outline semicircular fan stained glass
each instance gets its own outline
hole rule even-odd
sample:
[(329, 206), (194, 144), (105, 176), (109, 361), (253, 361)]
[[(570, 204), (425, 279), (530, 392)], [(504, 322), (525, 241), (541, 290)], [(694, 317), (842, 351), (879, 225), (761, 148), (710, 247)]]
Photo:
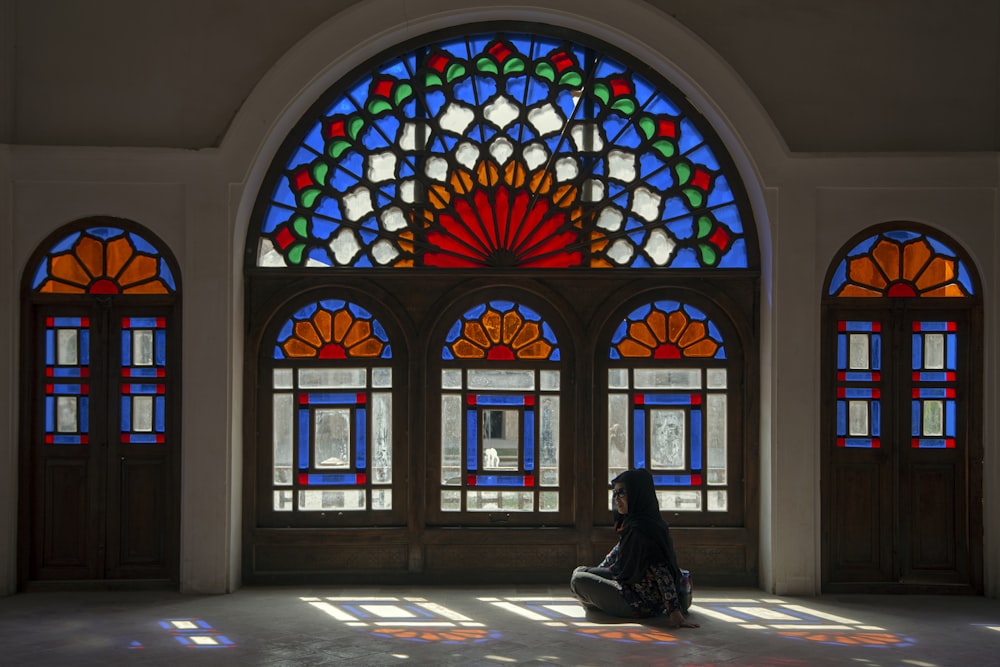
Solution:
[(726, 359), (722, 336), (716, 325), (702, 312), (696, 308), (675, 301), (663, 300), (644, 305), (632, 311), (617, 327), (612, 337), (610, 359), (640, 358), (651, 359), (670, 359), (693, 358)]
[(332, 299), (312, 303), (298, 310), (279, 330), (273, 354), (273, 359), (347, 359), (351, 358), (392, 359), (392, 353), (387, 334), (380, 322), (362, 307), (346, 301)]
[(840, 262), (830, 282), (829, 295), (837, 297), (911, 298), (916, 297), (966, 297), (974, 295), (973, 281), (966, 265), (948, 245), (926, 234), (905, 230), (891, 230), (872, 235), (854, 246)]
[(533, 310), (523, 305), (509, 301), (495, 300), (469, 309), (449, 330), (442, 351), (442, 360), (475, 360), (498, 361), (526, 360), (537, 361), (560, 361), (560, 352), (555, 334), (549, 325)]
[(176, 291), (175, 280), (166, 262), (157, 249), (138, 234), (115, 227), (93, 227), (69, 234), (53, 246), (35, 271), (32, 288), (35, 292), (44, 293), (105, 295), (132, 294), (170, 294)]
[(444, 268), (747, 268), (747, 234), (735, 194), (742, 186), (735, 174), (725, 169), (692, 114), (630, 67), (580, 44), (545, 36), (494, 32), (445, 40), (397, 56), (358, 78), (303, 127), (303, 139), (275, 159), (281, 167), (268, 200), (261, 203), (256, 258), (257, 267)]

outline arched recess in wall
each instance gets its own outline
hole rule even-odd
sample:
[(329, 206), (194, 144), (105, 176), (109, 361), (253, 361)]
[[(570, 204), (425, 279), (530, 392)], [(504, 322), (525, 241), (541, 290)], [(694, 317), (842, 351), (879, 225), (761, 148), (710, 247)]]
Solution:
[[(703, 116), (665, 79), (620, 50), (582, 34), (541, 24), (492, 23), (463, 26), (412, 39), (361, 65), (318, 99), (279, 149), (259, 194), (246, 244), (248, 392), (272, 382), (272, 364), (262, 362), (273, 343), (264, 332), (282, 307), (307, 293), (317, 300), (347, 301), (383, 320), (396, 320), (404, 349), (424, 351), (393, 372), (394, 451), (404, 467), (393, 473), (392, 498), (406, 508), (404, 525), (388, 525), (373, 513), (367, 532), (352, 531), (357, 515), (338, 511), (302, 514), (293, 498), (289, 530), (272, 522), (276, 446), (271, 424), (276, 404), (265, 396), (247, 409), (244, 580), (279, 581), (295, 575), (335, 581), (355, 576), (357, 569), (323, 556), (341, 542), (363, 549), (392, 543), (395, 555), (362, 568), (370, 578), (449, 578), (454, 562), (470, 563), (464, 577), (563, 579), (580, 554), (593, 552), (592, 533), (607, 517), (594, 515), (608, 484), (594, 431), (608, 404), (607, 382), (594, 383), (599, 330), (608, 317), (603, 308), (654, 288), (663, 296), (696, 288), (709, 310), (719, 297), (745, 337), (726, 342), (756, 369), (759, 263), (756, 230), (743, 185), (725, 147)], [(726, 581), (756, 583), (755, 560), (722, 550), (712, 570)], [(546, 489), (540, 459), (543, 437), (558, 463), (557, 483)], [(558, 358), (520, 356), (528, 339)], [(346, 488), (331, 477), (313, 490), (341, 496)], [(741, 494), (736, 503), (740, 518), (757, 515)], [(291, 425), (294, 442), (315, 423), (307, 420)], [(723, 537), (705, 518), (708, 544)], [(732, 440), (741, 458), (746, 444), (742, 435)], [(485, 285), (494, 285), (482, 299), (472, 297)], [(371, 475), (365, 466), (353, 465), (354, 475)]]
[(939, 231), (918, 223), (896, 222), (870, 228), (846, 243), (827, 273), (822, 306), (822, 424), (823, 590), (829, 592), (889, 591), (981, 593), (983, 589), (982, 494), (982, 302), (980, 280), (962, 246)]
[(180, 285), (177, 264), (165, 244), (139, 224), (118, 218), (98, 217), (76, 221), (51, 234), (32, 256), (22, 281), (22, 397), (20, 455), (19, 586), (68, 580), (137, 580), (178, 582), (180, 479)]

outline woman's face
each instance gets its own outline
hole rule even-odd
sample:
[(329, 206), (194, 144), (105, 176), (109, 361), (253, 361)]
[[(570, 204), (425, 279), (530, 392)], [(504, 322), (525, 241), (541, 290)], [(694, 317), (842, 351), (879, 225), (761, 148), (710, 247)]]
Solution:
[(613, 490), (613, 498), (617, 512), (622, 515), (628, 514), (628, 504), (627, 493), (624, 484), (620, 483), (615, 483)]

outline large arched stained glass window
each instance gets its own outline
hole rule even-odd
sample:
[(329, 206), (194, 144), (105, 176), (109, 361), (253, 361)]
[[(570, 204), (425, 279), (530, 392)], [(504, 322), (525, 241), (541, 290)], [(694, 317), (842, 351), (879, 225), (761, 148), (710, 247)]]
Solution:
[[(673, 300), (659, 300), (634, 308), (615, 328), (609, 351), (608, 390), (607, 473), (610, 480), (628, 468), (648, 469), (653, 476), (662, 510), (688, 515), (681, 523), (718, 523), (717, 516), (730, 510), (732, 475), (730, 436), (730, 392), (734, 380), (722, 335), (716, 324), (699, 308)], [(732, 503), (739, 507), (743, 501), (736, 493)], [(613, 506), (608, 494), (607, 507)]]
[(441, 512), (557, 513), (560, 509), (560, 347), (550, 326), (533, 309), (513, 301), (495, 300), (469, 309), (451, 326), (441, 351)]
[(360, 305), (337, 299), (326, 299), (303, 306), (282, 324), (273, 344), (271, 468), (271, 509), (278, 514), (339, 514), (393, 510), (392, 346), (382, 324)]
[(507, 32), (492, 32), (446, 39), (405, 52), (363, 72), (317, 106), (312, 122), (301, 126), (299, 139), (278, 157), (285, 167), (272, 176), (269, 199), (260, 207), (256, 259), (257, 267), (620, 268), (748, 268), (748, 240), (735, 183), (705, 135), (712, 132), (677, 94), (668, 94), (639, 72), (608, 55), (566, 39)]

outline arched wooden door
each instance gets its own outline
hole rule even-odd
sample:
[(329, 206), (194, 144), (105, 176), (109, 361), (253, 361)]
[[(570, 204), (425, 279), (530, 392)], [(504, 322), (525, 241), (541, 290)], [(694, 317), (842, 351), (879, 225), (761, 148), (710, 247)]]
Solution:
[(177, 387), (179, 328), (176, 271), (159, 244), (148, 241), (149, 234), (124, 220), (89, 219), (63, 229), (48, 240), (33, 260), (25, 280), (23, 332), (24, 359), (21, 466), (20, 586), (34, 583), (73, 580), (178, 580), (179, 460)]
[(975, 280), (968, 272), (968, 263), (926, 229), (913, 225), (884, 228), (853, 242), (830, 277), (824, 306), (823, 581), (824, 591), (982, 591), (981, 439), (979, 433), (981, 395), (979, 370), (982, 353), (980, 313)]

